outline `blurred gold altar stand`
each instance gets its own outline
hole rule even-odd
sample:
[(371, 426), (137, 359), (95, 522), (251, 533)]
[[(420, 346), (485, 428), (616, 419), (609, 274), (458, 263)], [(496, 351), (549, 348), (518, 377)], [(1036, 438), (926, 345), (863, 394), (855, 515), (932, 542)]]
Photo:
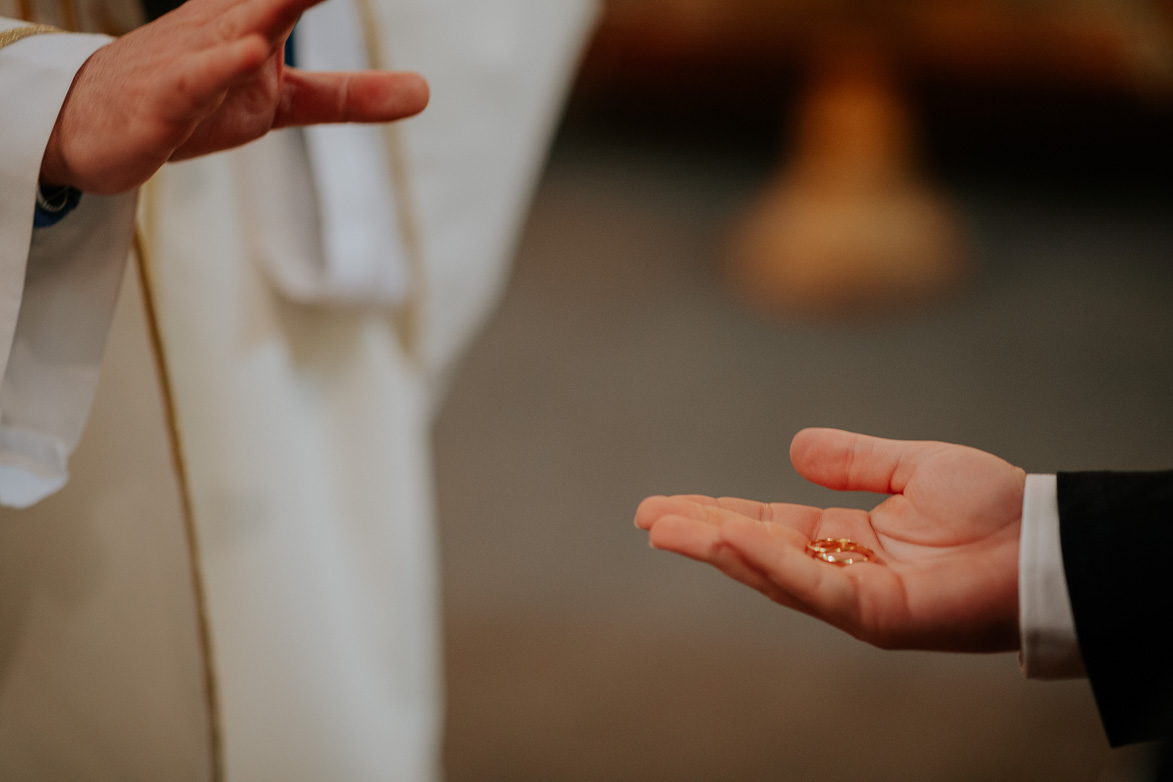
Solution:
[[(938, 96), (959, 88), (984, 97), (965, 119), (975, 138), (993, 127), (1006, 137), (1033, 132), (1078, 146), (1080, 139), (1063, 138), (1088, 118), (1014, 129), (1014, 114), (1033, 107), (1005, 99), (1046, 89), (1074, 96), (1086, 93), (1131, 105), (1165, 107), (1173, 103), (1173, 3), (1166, 0), (952, 0), (937, 2), (897, 0), (609, 0), (603, 24), (586, 62), (578, 93), (596, 101), (612, 98), (655, 105), (677, 104), (744, 122), (763, 117), (762, 106), (780, 106), (787, 92), (793, 97), (784, 160), (731, 235), (725, 261), (729, 280), (745, 301), (768, 314), (817, 319), (900, 311), (956, 291), (968, 274), (966, 236), (950, 200), (922, 170), (923, 135), (909, 85), (935, 85)], [(1101, 127), (1112, 118), (1099, 117), (1091, 126)]]

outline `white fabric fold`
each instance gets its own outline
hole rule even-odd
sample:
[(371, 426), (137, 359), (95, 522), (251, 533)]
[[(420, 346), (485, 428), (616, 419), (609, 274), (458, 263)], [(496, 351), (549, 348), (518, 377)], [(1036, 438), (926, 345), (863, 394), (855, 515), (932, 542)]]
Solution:
[(401, 0), (376, 5), (385, 35), (383, 44), (395, 67), (420, 71), (431, 85), (431, 100), (424, 114), (401, 125), (425, 275), (419, 327), (419, 355), (434, 381), (435, 400), (442, 399), (448, 371), (490, 312), (503, 287), (534, 187), (584, 44), (601, 8), (596, 0)]
[[(405, 251), (400, 231), (382, 127), (375, 125), (347, 124), (292, 129), (258, 143), (260, 153), (248, 159), (247, 185), (253, 194), (244, 200), (255, 224), (260, 260), (282, 292), (295, 301), (346, 304), (394, 306), (405, 299), (409, 284)], [(330, 0), (305, 12), (295, 32), (297, 66), (314, 71), (363, 70), (370, 67), (357, 12), (351, 0)]]
[(1061, 549), (1057, 492), (1057, 479), (1055, 475), (1028, 475), (1024, 492), (1019, 561), (1020, 647), (1019, 661), (1022, 672), (1027, 678), (1050, 679), (1075, 678), (1085, 675), (1068, 594)]
[[(80, 66), (111, 38), (99, 35), (48, 34), (29, 37), (0, 50), (0, 105), (18, 108), (19, 122), (4, 122), (5, 154), (0, 157), (0, 367), (0, 505), (25, 507), (60, 489), (67, 479), (67, 459), (76, 446), (91, 405), (107, 333), (133, 229), (135, 193), (114, 197), (84, 196), (79, 207), (56, 226), (34, 231), (32, 225), (41, 159), (61, 105)], [(0, 18), (0, 30), (19, 26), (18, 22)]]

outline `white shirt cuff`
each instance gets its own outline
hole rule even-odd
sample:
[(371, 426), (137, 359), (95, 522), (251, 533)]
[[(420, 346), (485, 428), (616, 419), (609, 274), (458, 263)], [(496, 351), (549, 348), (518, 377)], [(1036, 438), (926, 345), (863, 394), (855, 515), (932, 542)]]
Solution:
[(1019, 561), (1020, 645), (1019, 662), (1021, 671), (1027, 678), (1048, 679), (1077, 678), (1085, 675), (1068, 594), (1061, 549), (1056, 475), (1028, 475), (1024, 490)]

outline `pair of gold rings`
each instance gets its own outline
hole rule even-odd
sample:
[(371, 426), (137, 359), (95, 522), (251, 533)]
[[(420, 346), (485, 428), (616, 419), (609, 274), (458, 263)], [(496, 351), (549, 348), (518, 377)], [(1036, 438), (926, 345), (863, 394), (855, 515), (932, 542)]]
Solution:
[(837, 566), (845, 566), (862, 562), (870, 562), (875, 560), (875, 552), (868, 548), (849, 539), (841, 538), (823, 538), (807, 542), (806, 550), (812, 557)]

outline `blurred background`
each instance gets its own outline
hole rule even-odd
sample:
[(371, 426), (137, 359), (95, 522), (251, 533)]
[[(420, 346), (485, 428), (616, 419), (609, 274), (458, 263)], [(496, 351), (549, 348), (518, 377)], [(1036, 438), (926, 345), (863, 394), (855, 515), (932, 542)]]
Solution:
[(448, 705), (445, 761), (449, 780), (1106, 780), (1126, 776), (1134, 755), (1108, 750), (1086, 682), (1024, 682), (1013, 655), (971, 656), (881, 652), (779, 606), (702, 566), (649, 549), (630, 519), (647, 494), (689, 492), (869, 508), (873, 496), (839, 496), (800, 481), (788, 464), (788, 441), (805, 425), (836, 426), (889, 437), (954, 440), (990, 450), (1031, 471), (1173, 468), (1173, 3), (1150, 0), (610, 0), (538, 190), (505, 302), (464, 365), (440, 418), (436, 451), (444, 581)]

